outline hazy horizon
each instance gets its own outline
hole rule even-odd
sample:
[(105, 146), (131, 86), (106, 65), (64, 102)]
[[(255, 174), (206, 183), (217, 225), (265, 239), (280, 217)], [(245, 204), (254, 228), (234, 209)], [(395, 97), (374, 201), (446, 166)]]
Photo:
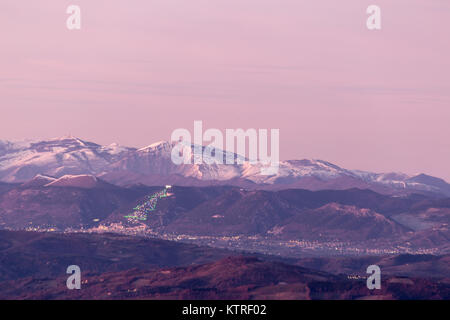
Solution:
[[(69, 135), (105, 145), (113, 142), (132, 147), (143, 147), (161, 140), (169, 140), (173, 129), (184, 128), (193, 131), (193, 120), (202, 120), (205, 128), (280, 129), (280, 156), (282, 160), (307, 158), (322, 159), (346, 168), (378, 172), (424, 173), (450, 180), (450, 142), (446, 138), (450, 137), (450, 42), (448, 38), (450, 27), (450, 2), (413, 0), (336, 1), (252, 0), (183, 1), (179, 0), (134, 1), (132, 5), (122, 0), (72, 1), (43, 0), (30, 3), (2, 0), (0, 14), (2, 48), (0, 52), (0, 94), (1, 98), (0, 140), (45, 139)], [(366, 27), (366, 7), (375, 3), (382, 8), (382, 31), (369, 31)], [(70, 31), (66, 28), (66, 8), (72, 4), (80, 5), (82, 12), (82, 30)]]

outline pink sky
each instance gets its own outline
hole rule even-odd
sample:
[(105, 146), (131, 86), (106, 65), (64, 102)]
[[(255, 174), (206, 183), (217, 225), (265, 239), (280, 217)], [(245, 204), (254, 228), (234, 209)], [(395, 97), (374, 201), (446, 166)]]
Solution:
[[(327, 160), (347, 168), (377, 171), (400, 171), (412, 174), (422, 172), (450, 179), (450, 40), (450, 1), (446, 0), (308, 0), (157, 0), (48, 0), (30, 1), (2, 0), (0, 6), (0, 108), (0, 139), (47, 138), (69, 134), (102, 144), (114, 142), (131, 146), (144, 146), (159, 140), (168, 140), (172, 131), (177, 128), (193, 129), (193, 120), (203, 120), (204, 128), (280, 128), (281, 159), (316, 158)], [(82, 10), (82, 30), (70, 31), (65, 28), (66, 8), (71, 4), (79, 4)], [(366, 27), (366, 7), (375, 3), (382, 8), (382, 31), (369, 31)]]

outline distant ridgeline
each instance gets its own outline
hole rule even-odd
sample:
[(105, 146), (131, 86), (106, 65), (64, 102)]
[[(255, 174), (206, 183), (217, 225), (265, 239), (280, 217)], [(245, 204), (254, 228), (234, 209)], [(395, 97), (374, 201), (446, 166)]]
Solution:
[(133, 208), (133, 213), (124, 217), (130, 220), (139, 220), (143, 221), (147, 220), (148, 214), (156, 209), (156, 207), (158, 200), (167, 197), (171, 195), (169, 192), (172, 186), (167, 185), (164, 189), (151, 195), (147, 196), (147, 200), (143, 203)]

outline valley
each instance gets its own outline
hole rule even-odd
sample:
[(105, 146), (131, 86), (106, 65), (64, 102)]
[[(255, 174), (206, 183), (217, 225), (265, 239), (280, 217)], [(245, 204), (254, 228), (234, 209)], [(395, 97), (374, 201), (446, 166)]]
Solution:
[[(15, 231), (0, 231), (0, 299), (236, 299), (240, 300), (263, 299), (383, 299), (450, 299), (450, 281), (449, 256), (419, 255), (399, 255), (338, 258), (334, 257), (289, 259), (266, 255), (250, 254), (161, 240), (114, 234), (67, 234)], [(382, 290), (369, 291), (366, 286), (365, 267), (374, 263), (380, 265), (383, 271)], [(67, 290), (65, 270), (71, 264), (79, 265), (82, 273), (81, 290)]]

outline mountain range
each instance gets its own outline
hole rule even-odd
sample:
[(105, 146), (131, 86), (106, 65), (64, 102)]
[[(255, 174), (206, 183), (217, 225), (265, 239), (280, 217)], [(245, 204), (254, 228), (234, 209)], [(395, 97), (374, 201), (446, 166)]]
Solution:
[(295, 188), (314, 190), (337, 189), (341, 190), (351, 188), (370, 189), (379, 193), (395, 195), (403, 195), (413, 193), (419, 193), (438, 196), (450, 196), (450, 185), (442, 179), (424, 174), (420, 174), (412, 176), (397, 172), (377, 173), (345, 169), (326, 161), (309, 159), (281, 161), (278, 173), (270, 176), (260, 174), (260, 165), (247, 162), (240, 164), (190, 164), (174, 165), (171, 160), (172, 143), (161, 141), (140, 149), (125, 147), (114, 144), (104, 146), (69, 136), (60, 138), (41, 141), (22, 141), (16, 142), (0, 141), (0, 182), (23, 183), (40, 174), (56, 178), (60, 178), (66, 175), (92, 175), (110, 183), (123, 186), (142, 183), (151, 186), (169, 184), (188, 186), (230, 185), (253, 189), (277, 190)]
[[(400, 253), (450, 253), (450, 202), (448, 198), (437, 198), (414, 194), (402, 197), (380, 194), (370, 190), (353, 189), (312, 191), (300, 189), (274, 190), (250, 190), (233, 186), (187, 187), (179, 186), (164, 187), (136, 185), (126, 187), (113, 185), (94, 176), (86, 175), (66, 176), (57, 179), (40, 175), (22, 184), (4, 184), (4, 189), (0, 193), (0, 228), (14, 230), (105, 232), (115, 232), (147, 236), (206, 245), (288, 256), (309, 255), (349, 255)], [(149, 210), (136, 215), (145, 205)], [(155, 194), (163, 196), (155, 200)]]

